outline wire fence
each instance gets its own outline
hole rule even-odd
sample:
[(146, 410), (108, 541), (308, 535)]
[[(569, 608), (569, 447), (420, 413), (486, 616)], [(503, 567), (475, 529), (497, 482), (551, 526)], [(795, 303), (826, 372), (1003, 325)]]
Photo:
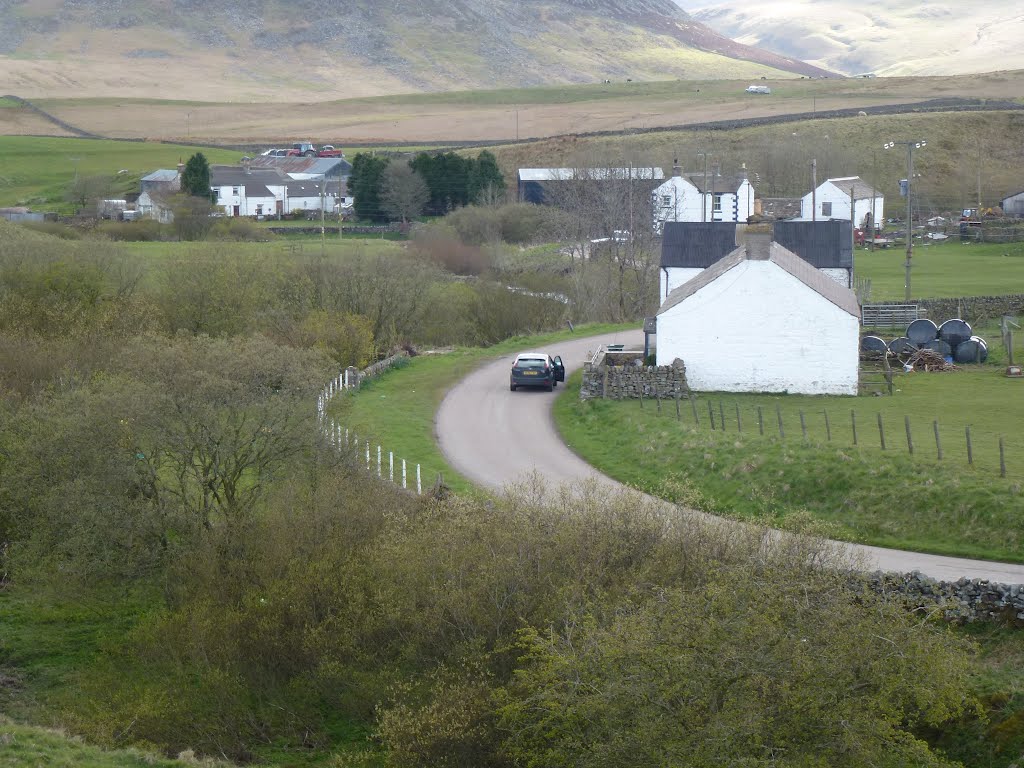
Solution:
[(965, 460), (968, 466), (998, 472), (1001, 477), (1008, 477), (1006, 440), (1003, 435), (976, 435), (969, 424), (962, 428), (943, 426), (937, 418), (913, 424), (910, 416), (895, 417), (878, 412), (868, 416), (853, 409), (840, 414), (826, 410), (784, 409), (777, 403), (772, 407), (728, 402), (724, 399), (671, 396), (666, 398), (654, 393), (639, 399), (641, 409), (649, 408), (653, 399), (657, 415), (674, 416), (677, 421), (692, 420), (693, 428), (725, 433), (743, 434), (769, 439), (799, 439), (808, 444), (843, 443), (861, 447), (876, 448), (884, 452), (906, 451), (910, 456), (942, 462)]

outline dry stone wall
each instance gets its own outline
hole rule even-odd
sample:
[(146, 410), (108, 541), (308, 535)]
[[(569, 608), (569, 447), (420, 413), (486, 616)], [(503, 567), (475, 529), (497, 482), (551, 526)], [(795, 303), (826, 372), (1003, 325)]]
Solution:
[(585, 363), (580, 391), (580, 400), (599, 398), (618, 400), (623, 399), (689, 397), (684, 361), (677, 359), (670, 366), (642, 366), (642, 359), (633, 354), (633, 359), (622, 359), (623, 353), (608, 352), (599, 354), (594, 360)]
[(993, 621), (1024, 627), (1024, 585), (1008, 585), (982, 580), (963, 578), (955, 582), (937, 581), (918, 572), (905, 574), (877, 572), (866, 577), (866, 586), (873, 591), (888, 594), (896, 594), (906, 601), (909, 607), (941, 611), (943, 619), (956, 622)]

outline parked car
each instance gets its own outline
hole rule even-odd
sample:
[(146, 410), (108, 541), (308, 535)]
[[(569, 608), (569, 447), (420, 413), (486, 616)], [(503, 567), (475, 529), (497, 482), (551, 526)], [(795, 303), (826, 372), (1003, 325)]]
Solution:
[(345, 156), (342, 150), (328, 144), (321, 147), (317, 154), (318, 157), (325, 158), (339, 158)]
[(747, 93), (757, 94), (761, 94), (770, 95), (771, 91), (770, 87), (766, 86), (758, 85), (750, 85), (745, 89)]
[(517, 355), (512, 366), (510, 376), (510, 390), (515, 391), (519, 386), (543, 387), (549, 391), (553, 390), (559, 381), (565, 381), (565, 370), (561, 359), (558, 355), (553, 357), (545, 353), (530, 352)]

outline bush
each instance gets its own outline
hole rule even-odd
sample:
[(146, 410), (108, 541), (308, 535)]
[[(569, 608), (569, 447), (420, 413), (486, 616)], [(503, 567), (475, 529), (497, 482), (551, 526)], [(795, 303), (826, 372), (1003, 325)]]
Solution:
[(209, 238), (222, 241), (235, 241), (256, 242), (269, 240), (274, 237), (273, 233), (250, 219), (238, 217), (224, 217), (216, 220), (211, 229)]
[(76, 240), (81, 239), (82, 233), (78, 230), (70, 226), (57, 222), (44, 221), (40, 222), (23, 222), (20, 226), (42, 233), (50, 235), (67, 240)]
[(465, 275), (480, 275), (490, 266), (486, 256), (479, 247), (466, 244), (455, 229), (445, 224), (432, 224), (417, 229), (412, 240), (414, 250), (436, 264), (456, 274)]
[(456, 232), (463, 243), (478, 246), (499, 241), (502, 236), (502, 225), (498, 209), (488, 207), (468, 206), (456, 210), (445, 217), (444, 222)]
[(500, 207), (498, 211), (501, 237), (505, 242), (520, 244), (538, 241), (547, 230), (549, 217), (544, 209), (536, 205), (525, 203), (514, 203)]
[(140, 219), (133, 222), (104, 221), (99, 223), (92, 232), (97, 235), (116, 241), (152, 242), (167, 239), (169, 228), (154, 219)]

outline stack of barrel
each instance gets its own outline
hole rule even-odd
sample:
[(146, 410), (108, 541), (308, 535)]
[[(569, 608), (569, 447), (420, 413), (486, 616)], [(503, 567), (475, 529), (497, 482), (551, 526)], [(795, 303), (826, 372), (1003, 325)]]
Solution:
[(886, 352), (899, 356), (905, 356), (923, 349), (931, 350), (950, 362), (963, 363), (981, 363), (987, 361), (988, 351), (986, 342), (980, 337), (973, 334), (970, 324), (959, 318), (947, 320), (938, 326), (929, 319), (918, 319), (909, 324), (905, 335), (888, 342), (877, 336), (864, 336), (861, 341), (861, 351)]

